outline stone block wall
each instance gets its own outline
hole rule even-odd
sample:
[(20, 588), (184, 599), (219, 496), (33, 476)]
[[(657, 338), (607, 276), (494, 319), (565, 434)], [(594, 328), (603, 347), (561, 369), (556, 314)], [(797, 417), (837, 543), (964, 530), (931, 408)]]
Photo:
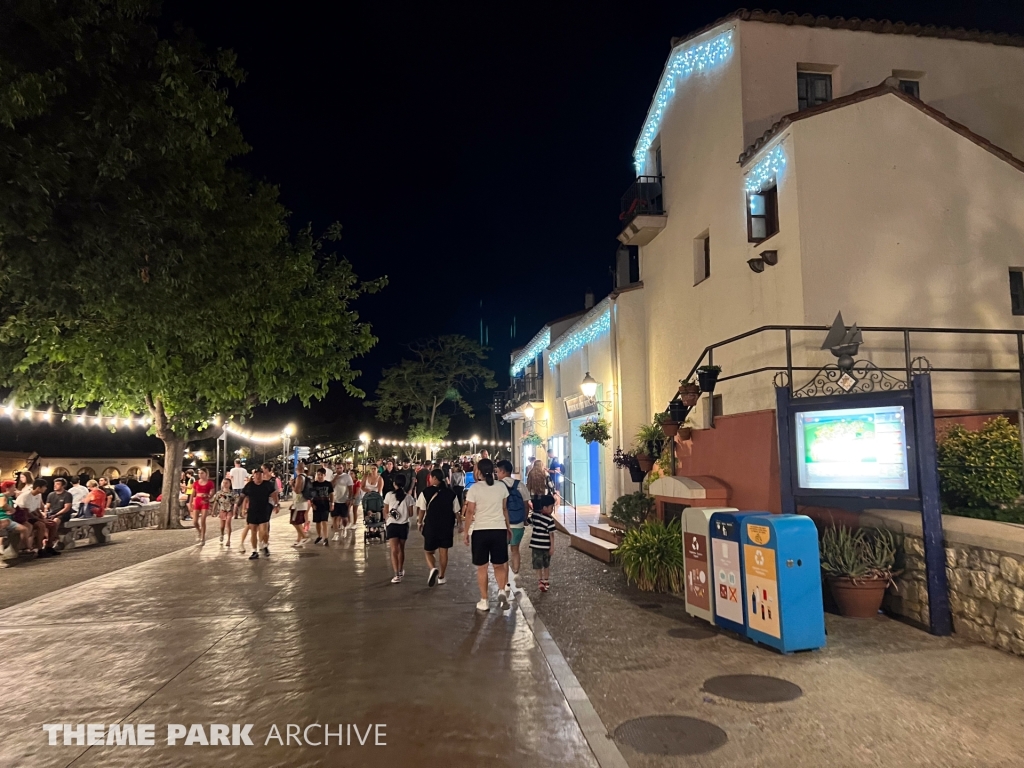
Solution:
[[(989, 521), (944, 516), (945, 562), (954, 631), (960, 637), (1024, 656), (1024, 556), (1019, 545), (1024, 539), (1024, 527)], [(886, 520), (886, 525), (903, 535), (903, 571), (887, 594), (886, 607), (889, 611), (927, 625), (929, 618), (923, 543), (919, 527), (893, 525), (892, 513), (875, 513)]]

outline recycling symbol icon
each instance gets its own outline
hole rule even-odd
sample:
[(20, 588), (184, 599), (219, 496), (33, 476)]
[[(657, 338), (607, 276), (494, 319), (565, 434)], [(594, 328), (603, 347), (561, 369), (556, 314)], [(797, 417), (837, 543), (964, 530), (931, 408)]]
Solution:
[(756, 550), (755, 555), (755, 563), (758, 565), (764, 565), (764, 558), (762, 550)]

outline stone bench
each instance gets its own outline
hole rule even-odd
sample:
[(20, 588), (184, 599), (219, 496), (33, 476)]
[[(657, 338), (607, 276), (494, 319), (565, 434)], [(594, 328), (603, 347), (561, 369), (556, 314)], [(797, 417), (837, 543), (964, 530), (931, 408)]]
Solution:
[(111, 528), (117, 519), (116, 515), (106, 515), (102, 517), (73, 518), (62, 524), (58, 532), (59, 541), (62, 551), (74, 548), (77, 534), (84, 530), (93, 542), (99, 544), (104, 544), (109, 542), (112, 532)]

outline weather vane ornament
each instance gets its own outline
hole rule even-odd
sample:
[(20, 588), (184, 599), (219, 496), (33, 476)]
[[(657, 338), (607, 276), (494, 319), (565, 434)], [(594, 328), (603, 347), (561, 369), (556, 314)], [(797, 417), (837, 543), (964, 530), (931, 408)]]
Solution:
[(854, 366), (854, 357), (863, 341), (862, 333), (855, 322), (850, 328), (845, 325), (841, 312), (838, 312), (821, 348), (830, 350), (837, 359), (837, 366), (845, 373), (849, 373)]

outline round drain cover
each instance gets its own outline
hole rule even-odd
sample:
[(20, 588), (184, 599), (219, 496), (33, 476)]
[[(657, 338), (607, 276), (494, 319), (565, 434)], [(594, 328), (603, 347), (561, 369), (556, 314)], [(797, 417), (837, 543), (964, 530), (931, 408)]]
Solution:
[(680, 639), (699, 640), (707, 639), (715, 636), (716, 632), (712, 627), (690, 626), (683, 626), (668, 630), (667, 634), (671, 637)]
[(637, 603), (637, 607), (647, 610), (660, 610), (662, 606), (658, 603), (644, 602), (646, 603)]
[(726, 732), (712, 723), (698, 719), (681, 716), (662, 715), (643, 717), (627, 721), (614, 730), (614, 740), (631, 747), (638, 752), (651, 755), (670, 756), (696, 755), (712, 751), (724, 745), (728, 739)]
[(703, 683), (703, 690), (721, 697), (737, 701), (761, 703), (780, 702), (794, 700), (802, 696), (802, 688), (788, 681), (773, 677), (756, 675), (728, 675), (710, 678)]

